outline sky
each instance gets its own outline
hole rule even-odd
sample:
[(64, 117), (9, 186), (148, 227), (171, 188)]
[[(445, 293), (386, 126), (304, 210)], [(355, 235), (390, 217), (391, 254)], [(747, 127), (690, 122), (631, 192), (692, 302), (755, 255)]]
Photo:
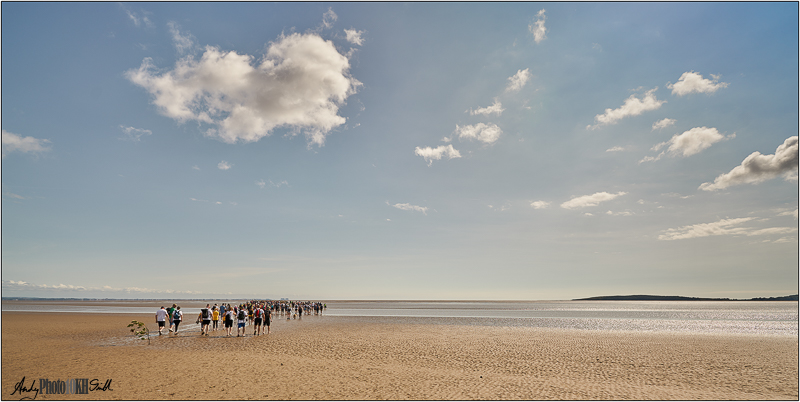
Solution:
[(745, 298), (798, 294), (798, 3), (516, 3), (231, 3), (219, 2), (67, 3), (3, 2), (2, 7), (2, 296), (113, 298), (233, 298), (471, 300), (561, 300), (603, 295), (644, 294)]

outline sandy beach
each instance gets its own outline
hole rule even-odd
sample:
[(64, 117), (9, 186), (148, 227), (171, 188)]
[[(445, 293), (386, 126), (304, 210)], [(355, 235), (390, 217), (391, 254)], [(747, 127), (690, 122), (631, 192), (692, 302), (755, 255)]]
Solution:
[(155, 334), (151, 343), (135, 339), (125, 326), (133, 320), (141, 320), (155, 330), (153, 315), (113, 314), (2, 313), (2, 400), (14, 400), (34, 396), (35, 392), (11, 393), (23, 377), (28, 388), (41, 377), (51, 380), (77, 378), (97, 379), (101, 389), (111, 379), (107, 391), (95, 390), (83, 395), (39, 394), (36, 399), (148, 399), (152, 400), (241, 399), (484, 399), (737, 399), (798, 399), (798, 338), (779, 336), (634, 333), (469, 325), (438, 325), (409, 320), (373, 320), (349, 317), (312, 316), (299, 320), (276, 319), (271, 334), (253, 337), (249, 326), (247, 338), (225, 337), (223, 330), (213, 331), (209, 337), (199, 337), (199, 330), (190, 325), (178, 337)]

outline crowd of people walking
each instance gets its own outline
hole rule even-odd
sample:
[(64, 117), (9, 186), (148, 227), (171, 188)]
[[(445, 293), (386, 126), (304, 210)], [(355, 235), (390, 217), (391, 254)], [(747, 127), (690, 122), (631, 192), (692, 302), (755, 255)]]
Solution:
[[(235, 305), (228, 304), (212, 305), (208, 304), (199, 312), (195, 323), (200, 324), (201, 336), (208, 336), (211, 330), (217, 331), (224, 326), (227, 336), (232, 336), (233, 327), (235, 322), (237, 330), (237, 337), (246, 336), (247, 325), (252, 328), (254, 336), (270, 333), (270, 325), (276, 317), (284, 317), (288, 320), (295, 319), (302, 319), (303, 314), (320, 314), (328, 307), (322, 302), (274, 300), (253, 300)], [(162, 335), (166, 327), (167, 333), (178, 334), (180, 325), (184, 320), (184, 313), (176, 303), (169, 308), (161, 307), (155, 314), (159, 335)]]

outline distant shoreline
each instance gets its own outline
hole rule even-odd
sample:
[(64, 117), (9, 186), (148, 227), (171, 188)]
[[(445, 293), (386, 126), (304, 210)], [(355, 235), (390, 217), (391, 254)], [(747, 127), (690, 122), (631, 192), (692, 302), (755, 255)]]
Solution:
[(776, 297), (763, 297), (747, 299), (713, 298), (707, 298), (676, 296), (642, 295), (631, 295), (599, 296), (572, 300), (577, 301), (604, 300), (607, 301), (798, 301), (798, 294), (793, 295)]

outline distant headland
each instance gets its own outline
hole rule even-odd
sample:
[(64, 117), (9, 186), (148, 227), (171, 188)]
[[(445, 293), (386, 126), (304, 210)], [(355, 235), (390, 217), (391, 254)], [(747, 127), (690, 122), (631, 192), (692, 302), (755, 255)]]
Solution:
[(776, 297), (763, 297), (747, 299), (713, 298), (707, 298), (676, 296), (642, 295), (627, 295), (605, 296), (600, 296), (577, 299), (572, 299), (577, 301), (594, 300), (614, 300), (619, 301), (623, 300), (632, 301), (798, 301), (798, 294), (793, 295)]

